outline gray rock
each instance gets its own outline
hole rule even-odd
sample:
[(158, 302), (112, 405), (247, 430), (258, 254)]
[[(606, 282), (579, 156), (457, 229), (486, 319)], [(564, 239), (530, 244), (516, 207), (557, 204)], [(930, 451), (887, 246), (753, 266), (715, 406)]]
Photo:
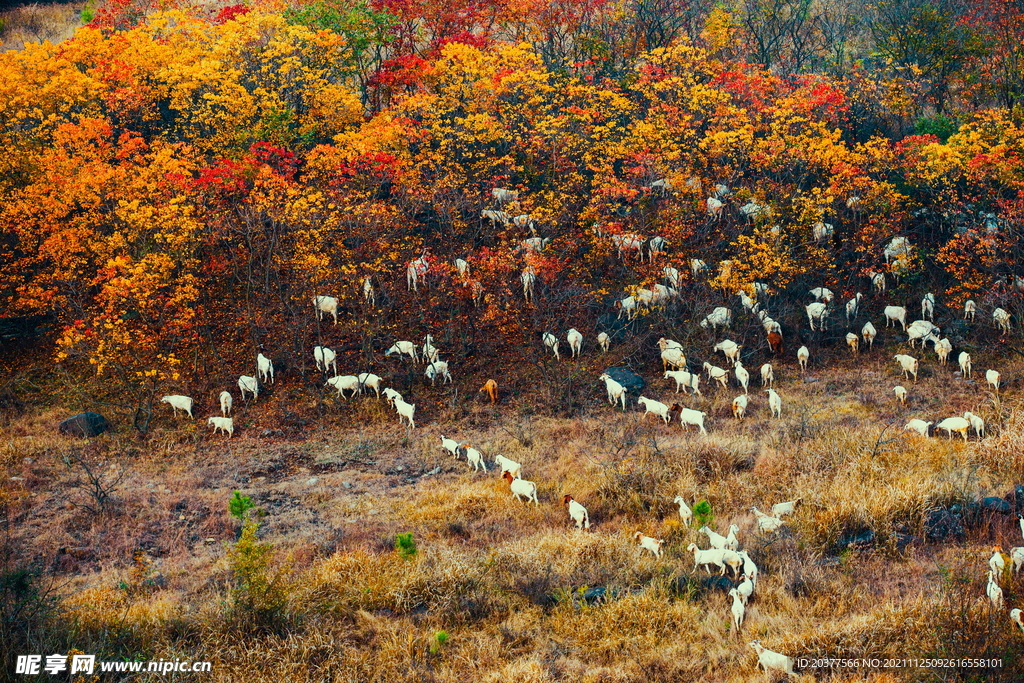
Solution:
[(952, 511), (943, 509), (934, 509), (929, 511), (924, 521), (925, 535), (928, 540), (941, 541), (951, 537), (958, 539), (964, 537), (965, 531), (961, 517)]
[(346, 481), (347, 482), (342, 482), (342, 487), (346, 489), (350, 489), (352, 488), (352, 484), (351, 483)]
[(999, 497), (991, 496), (983, 499), (980, 504), (981, 509), (1002, 514), (1009, 514), (1013, 511), (1013, 507), (1006, 501)]
[(604, 372), (621, 385), (630, 393), (638, 395), (642, 392), (646, 384), (645, 380), (637, 374), (625, 368), (617, 367), (605, 369)]
[(87, 411), (63, 420), (58, 426), (59, 432), (68, 435), (86, 438), (97, 436), (110, 429), (110, 424), (103, 416), (95, 412)]
[(439, 466), (434, 468), (425, 474), (424, 476), (429, 476), (438, 474), (442, 470)]
[(839, 542), (839, 546), (854, 549), (862, 549), (867, 548), (873, 545), (875, 541), (875, 534), (873, 530), (867, 530), (857, 534), (841, 538)]
[(1016, 485), (1014, 492), (1015, 509), (1017, 513), (1024, 512), (1024, 485)]
[(318, 483), (319, 479), (318, 477), (310, 477), (306, 482), (306, 486), (310, 486), (314, 485)]
[(704, 591), (709, 592), (717, 590), (727, 594), (734, 586), (733, 581), (725, 576), (706, 576), (701, 578), (700, 585)]
[(820, 378), (807, 376), (809, 377), (804, 377), (803, 382), (806, 383), (815, 383), (821, 381)]

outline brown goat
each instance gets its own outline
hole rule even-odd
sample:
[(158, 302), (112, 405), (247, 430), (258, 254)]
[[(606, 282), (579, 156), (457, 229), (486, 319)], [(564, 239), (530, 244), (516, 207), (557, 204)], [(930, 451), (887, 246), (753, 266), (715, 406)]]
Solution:
[(498, 401), (498, 386), (496, 381), (492, 379), (488, 379), (484, 385), (478, 392), (486, 393), (489, 398), (491, 403), (494, 404)]

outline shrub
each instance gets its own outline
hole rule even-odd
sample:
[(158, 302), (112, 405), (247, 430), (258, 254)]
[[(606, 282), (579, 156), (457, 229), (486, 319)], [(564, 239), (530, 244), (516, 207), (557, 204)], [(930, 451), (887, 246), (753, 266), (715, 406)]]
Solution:
[(416, 556), (417, 550), (414, 538), (412, 532), (406, 533), (398, 533), (395, 537), (395, 549), (403, 559), (410, 560)]
[(235, 490), (233, 496), (229, 501), (228, 505), (229, 513), (240, 521), (244, 521), (246, 514), (254, 505), (250, 497), (242, 495), (239, 490)]
[(233, 604), (234, 616), (248, 622), (252, 625), (274, 628), (280, 625), (286, 615), (288, 572), (284, 569), (272, 568), (275, 552), (274, 544), (257, 541), (258, 523), (250, 519), (243, 526), (240, 539), (228, 551), (229, 564), (236, 578), (236, 587), (233, 593)]

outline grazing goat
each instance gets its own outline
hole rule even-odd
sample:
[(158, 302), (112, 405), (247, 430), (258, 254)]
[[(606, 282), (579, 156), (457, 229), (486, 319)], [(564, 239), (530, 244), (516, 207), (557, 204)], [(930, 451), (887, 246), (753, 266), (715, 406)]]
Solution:
[(934, 343), (933, 348), (937, 355), (941, 365), (946, 365), (949, 356), (952, 352), (953, 348), (952, 344), (948, 338), (943, 338)]
[(739, 384), (744, 389), (744, 394), (748, 394), (749, 373), (743, 366), (741, 362), (737, 360), (734, 366), (734, 373)]
[(363, 279), (362, 289), (364, 300), (367, 304), (376, 305), (376, 293), (372, 283), (372, 278), (368, 276)]
[(816, 301), (827, 303), (830, 303), (834, 297), (834, 293), (829, 289), (825, 287), (817, 287), (809, 291), (810, 295), (814, 297)]
[(189, 416), (190, 418), (194, 419), (192, 412), (194, 401), (189, 397), (181, 395), (167, 395), (160, 398), (161, 402), (169, 404), (172, 408), (173, 414), (175, 416), (178, 409), (185, 411)]
[(419, 362), (419, 357), (417, 353), (418, 347), (414, 342), (402, 340), (398, 341), (385, 351), (385, 357), (395, 354), (400, 356), (405, 355), (409, 355), (414, 364)]
[(802, 496), (796, 499), (779, 503), (773, 505), (771, 511), (772, 516), (777, 517), (781, 519), (783, 516), (794, 513), (796, 509), (802, 502)]
[(764, 532), (773, 532), (779, 529), (784, 523), (780, 518), (763, 513), (755, 507), (752, 507), (751, 510), (755, 516), (759, 531)]
[(922, 298), (921, 305), (922, 313), (921, 315), (922, 319), (926, 318), (929, 320), (934, 320), (934, 313), (935, 299), (934, 294), (928, 293)]
[(208, 417), (208, 424), (214, 426), (213, 434), (216, 434), (218, 430), (222, 430), (227, 434), (230, 439), (233, 435), (233, 419), (229, 417), (210, 416), (212, 417)]
[(919, 364), (917, 359), (911, 356), (904, 354), (897, 354), (892, 358), (900, 365), (905, 378), (909, 378), (912, 374), (916, 384), (917, 379)]
[(774, 373), (773, 368), (770, 364), (766, 363), (760, 367), (760, 373), (762, 381), (762, 387), (767, 386), (772, 387), (774, 384)]
[(913, 431), (926, 438), (929, 434), (929, 429), (934, 422), (929, 421), (925, 421), (918, 419), (911, 419), (904, 427), (904, 431)]
[(775, 329), (767, 332), (767, 341), (771, 353), (776, 354), (784, 353), (782, 335)]
[(714, 380), (719, 382), (723, 388), (727, 388), (728, 376), (727, 371), (722, 368), (712, 365), (708, 362), (704, 362), (703, 367), (708, 376), (709, 380)]
[(1024, 632), (1024, 619), (1022, 619), (1022, 612), (1020, 608), (1015, 608), (1010, 611), (1009, 617), (1011, 621), (1015, 624), (1021, 628), (1022, 632)]
[(678, 413), (681, 428), (685, 428), (686, 425), (690, 425), (697, 426), (701, 434), (708, 434), (703, 423), (707, 413), (682, 407), (678, 404), (673, 404), (669, 412)]
[(908, 393), (907, 389), (901, 385), (897, 385), (894, 389), (895, 396), (901, 403), (905, 405)]
[(819, 221), (812, 226), (812, 237), (816, 242), (820, 242), (825, 239), (832, 236), (834, 233), (834, 227), (832, 224), (824, 223)]
[[(827, 329), (826, 323), (827, 315), (827, 304), (822, 302), (813, 302), (805, 307), (806, 313), (809, 320), (811, 331)], [(815, 320), (818, 324), (818, 328), (815, 327)]]
[(494, 187), (491, 191), (492, 198), (500, 205), (512, 202), (517, 201), (519, 196), (519, 192), (515, 190), (511, 190), (504, 188)]
[(737, 361), (739, 359), (742, 346), (730, 340), (725, 340), (713, 346), (713, 351), (722, 351), (728, 361), (733, 362)]
[(570, 495), (566, 494), (563, 498), (563, 504), (567, 506), (569, 515), (576, 525), (579, 530), (590, 530), (590, 524), (589, 515), (587, 509)]
[(378, 400), (380, 397), (381, 382), (382, 378), (375, 374), (371, 373), (361, 373), (357, 376), (358, 382), (357, 393), (362, 394), (364, 388), (368, 387), (373, 389)]
[(528, 503), (532, 500), (536, 506), (540, 506), (537, 496), (537, 487), (534, 482), (521, 479), (504, 470), (502, 474), (502, 478), (508, 482), (514, 498), (518, 500), (524, 500), (520, 497), (525, 497), (525, 502)]
[(727, 328), (731, 325), (732, 315), (730, 309), (723, 307), (716, 307), (713, 311), (702, 320), (699, 324), (703, 329), (711, 328), (716, 330), (720, 327)]
[(440, 436), (441, 442), (441, 448), (449, 453), (457, 459), (459, 455), (459, 448), (460, 444), (457, 441), (450, 439), (443, 435)]
[(941, 429), (947, 431), (947, 438), (951, 439), (953, 431), (961, 434), (966, 444), (968, 437), (968, 430), (970, 426), (970, 422), (965, 418), (956, 416), (944, 419), (934, 426), (937, 429)]
[(993, 607), (1000, 610), (1003, 608), (1003, 592), (996, 582), (994, 572), (989, 570), (988, 575), (988, 582), (986, 588), (986, 593)]
[(698, 531), (698, 533), (704, 533), (708, 538), (710, 543), (713, 548), (721, 549), (727, 547), (728, 539), (726, 536), (719, 534), (706, 525), (703, 525)]
[(708, 565), (713, 564), (720, 568), (722, 576), (725, 572), (725, 567), (724, 558), (725, 550), (720, 548), (714, 548), (706, 550), (701, 550), (695, 543), (690, 543), (687, 547), (687, 552), (693, 552), (694, 556), (694, 572), (702, 565), (703, 565), (707, 573), (711, 573)]
[(341, 398), (347, 398), (344, 392), (348, 390), (352, 391), (352, 397), (354, 397), (358, 391), (359, 387), (359, 378), (353, 375), (346, 375), (344, 376), (335, 376), (327, 380), (325, 386), (333, 386), (338, 392)]
[(608, 352), (610, 345), (610, 338), (608, 334), (604, 332), (598, 333), (597, 340), (599, 345), (602, 350), (602, 354)]
[(662, 556), (662, 547), (666, 541), (644, 535), (642, 532), (638, 531), (634, 535), (634, 539), (638, 541), (641, 548), (650, 551), (655, 558), (658, 558)]
[(536, 272), (533, 266), (529, 266), (521, 272), (521, 279), (523, 286), (524, 298), (528, 303), (534, 301), (534, 293), (536, 278)]
[(858, 292), (855, 297), (848, 301), (845, 306), (846, 314), (848, 322), (852, 322), (857, 316), (861, 300), (863, 297), (862, 293)]
[(976, 436), (980, 439), (985, 437), (985, 424), (984, 419), (970, 411), (966, 411), (963, 416), (971, 424), (971, 428), (975, 430)]
[(847, 333), (845, 338), (848, 346), (849, 346), (855, 355), (859, 353), (859, 343), (860, 339), (855, 333), (849, 332), (851, 333)]
[(498, 386), (496, 381), (492, 379), (488, 379), (478, 392), (486, 393), (489, 398), (491, 403), (494, 404), (498, 402)]

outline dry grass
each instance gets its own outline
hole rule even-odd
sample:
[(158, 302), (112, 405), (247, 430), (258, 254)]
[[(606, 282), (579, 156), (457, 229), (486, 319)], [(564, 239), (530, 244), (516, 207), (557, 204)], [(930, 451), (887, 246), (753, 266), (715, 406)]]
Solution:
[(46, 41), (57, 43), (70, 38), (81, 24), (80, 13), (85, 3), (45, 4), (32, 3), (0, 11), (0, 51), (19, 50), (32, 43), (40, 43)]
[[(797, 657), (1004, 656), (1005, 666), (974, 680), (1020, 680), (1022, 639), (983, 599), (988, 545), (1021, 545), (1015, 516), (969, 516), (966, 538), (938, 543), (924, 541), (928, 510), (1011, 493), (1024, 466), (1024, 414), (1012, 389), (998, 401), (940, 368), (914, 387), (905, 410), (890, 397), (895, 374), (880, 354), (859, 366), (847, 360), (803, 383), (783, 367), (784, 419), (768, 421), (764, 395), (752, 391), (749, 418), (741, 423), (729, 417), (730, 390), (684, 401), (709, 413), (707, 438), (608, 409), (597, 390), (574, 420), (516, 413), (516, 406), (443, 408), (408, 441), (373, 399), (344, 406), (338, 419), (303, 437), (257, 436), (271, 421), (257, 413), (241, 439), (210, 439), (194, 424), (164, 418), (144, 441), (129, 434), (106, 435), (87, 444), (53, 435), (58, 409), (27, 411), (6, 421), (0, 442), (8, 566), (34, 564), (62, 582), (63, 612), (42, 629), (48, 646), (149, 657), (211, 659), (214, 681), (412, 681), (746, 681), (758, 678), (749, 639)], [(233, 575), (224, 550), (238, 535), (225, 506), (234, 488), (250, 495), (263, 512), (261, 537), (275, 546), (275, 565), (289, 570), (285, 620), (258, 629), (231, 616)], [(762, 575), (741, 635), (731, 634), (726, 589), (694, 566), (685, 546), (704, 537), (678, 521), (672, 497), (711, 503), (716, 530), (735, 522)], [(909, 416), (943, 417), (969, 408), (983, 414), (993, 435), (983, 442), (917, 438), (900, 431)], [(83, 492), (72, 485), (81, 474), (64, 462), (74, 452), (103, 472), (128, 468), (108, 510), (96, 515), (81, 508)], [(540, 507), (513, 500), (490, 462), (498, 452), (523, 463), (526, 477), (539, 483)], [(782, 533), (759, 536), (748, 509), (799, 496), (804, 502)], [(440, 432), (473, 444), (488, 456), (489, 473), (474, 474), (437, 447)], [(864, 680), (971, 680), (972, 671), (873, 670)], [(558, 501), (566, 491), (588, 506), (594, 533), (576, 532)], [(636, 529), (666, 539), (665, 557), (655, 560), (633, 544)], [(131, 559), (138, 548), (152, 557), (151, 585), (143, 590)], [(413, 532), (419, 553), (405, 561), (392, 548), (395, 533)], [(1008, 574), (1002, 582), (1009, 607), (1024, 602), (1024, 584)], [(870, 530), (877, 542), (861, 550), (847, 549), (841, 539)], [(819, 676), (805, 669), (802, 680), (845, 680), (856, 671)], [(668, 400), (672, 393), (658, 380), (649, 393)], [(450, 635), (442, 646), (434, 638), (441, 629)], [(1005, 363), (1005, 377), (1021, 371)]]

